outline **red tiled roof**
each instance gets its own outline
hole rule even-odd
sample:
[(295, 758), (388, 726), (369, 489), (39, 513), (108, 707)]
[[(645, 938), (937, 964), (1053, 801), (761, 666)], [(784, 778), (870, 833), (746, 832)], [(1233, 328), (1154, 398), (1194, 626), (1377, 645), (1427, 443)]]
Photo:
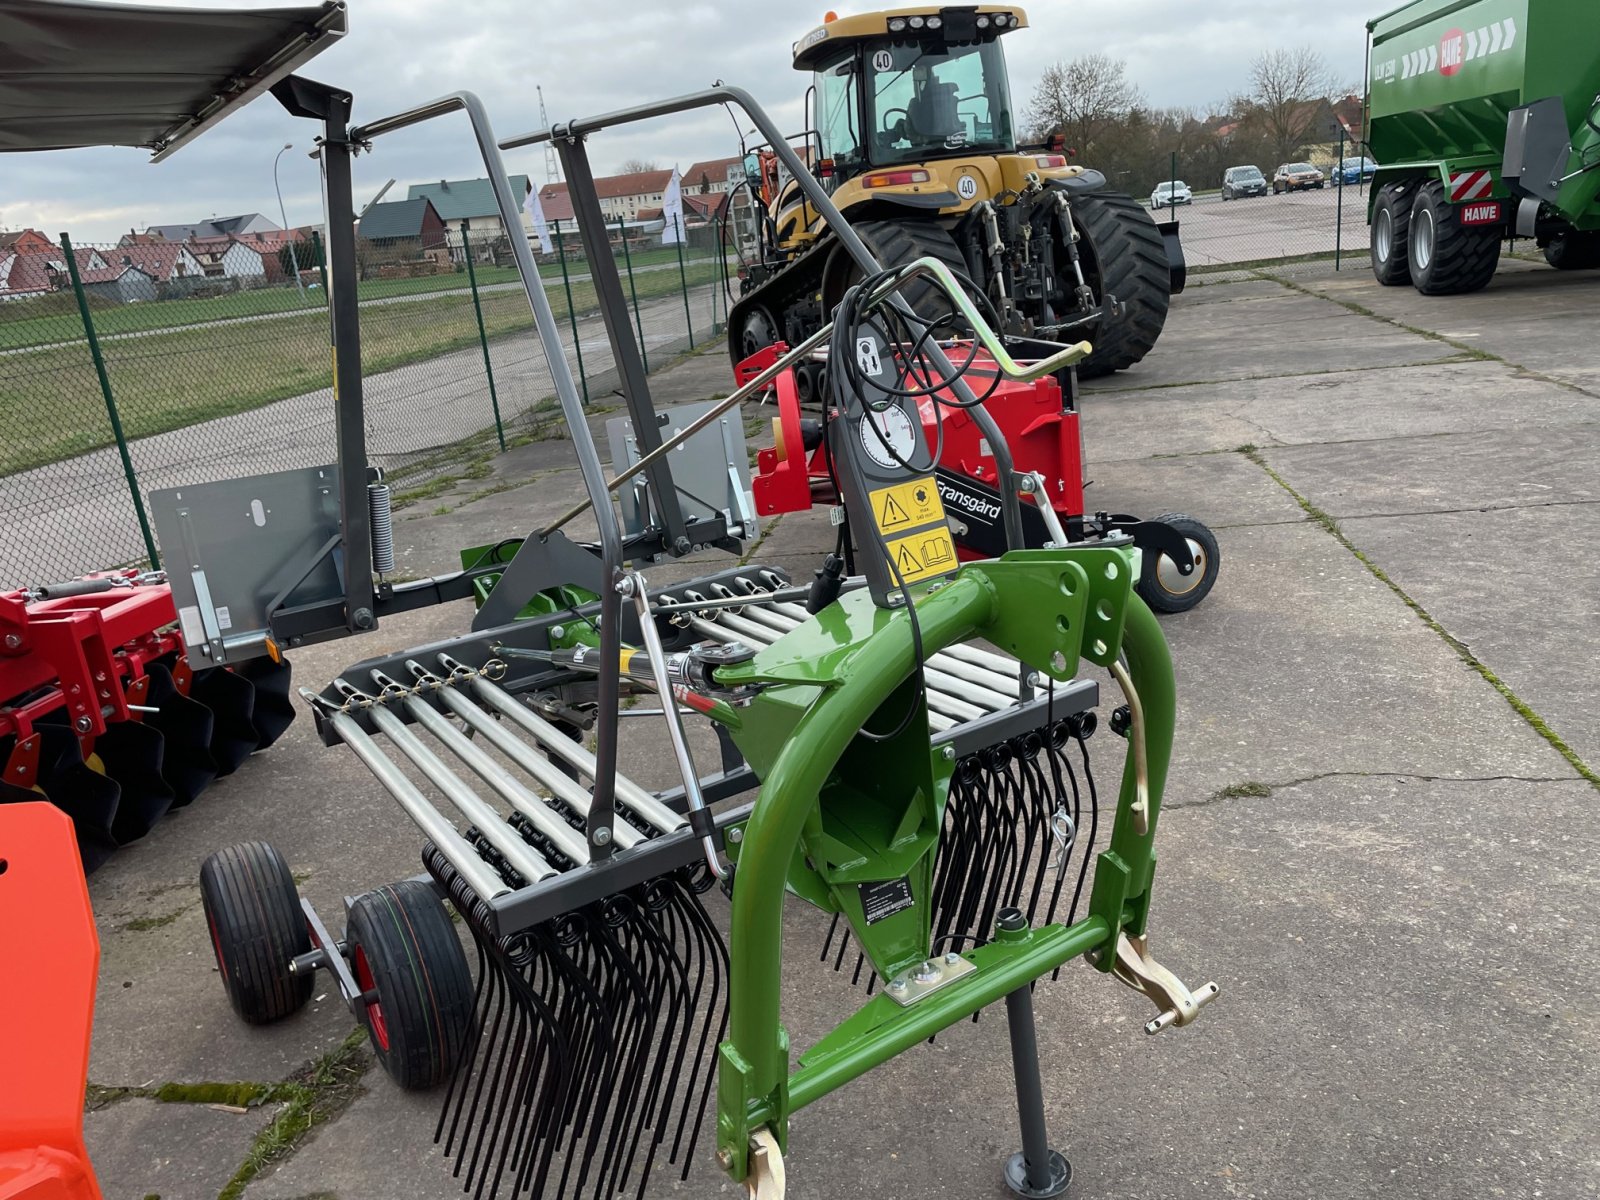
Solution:
[[(612, 199), (635, 195), (650, 195), (664, 192), (671, 178), (672, 173), (669, 169), (648, 172), (595, 178), (596, 194), (602, 199)], [(567, 184), (563, 182), (545, 184), (540, 190), (541, 204), (546, 205), (555, 197), (567, 195)], [(551, 220), (549, 211), (546, 207), (546, 218)]]
[(681, 177), (686, 188), (699, 186), (703, 174), (713, 184), (726, 182), (728, 168), (743, 161), (737, 156), (696, 162), (682, 172)]

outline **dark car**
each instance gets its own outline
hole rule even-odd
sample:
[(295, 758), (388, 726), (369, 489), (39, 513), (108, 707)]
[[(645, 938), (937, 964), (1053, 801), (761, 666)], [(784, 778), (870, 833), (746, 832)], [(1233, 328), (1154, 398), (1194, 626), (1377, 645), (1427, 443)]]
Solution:
[(1269, 188), (1266, 179), (1257, 167), (1247, 165), (1231, 167), (1226, 170), (1223, 177), (1221, 189), (1221, 197), (1223, 201), (1243, 197), (1264, 196)]
[(1272, 184), (1273, 194), (1313, 188), (1322, 189), (1325, 185), (1325, 174), (1307, 162), (1293, 162), (1279, 165), (1274, 174)]

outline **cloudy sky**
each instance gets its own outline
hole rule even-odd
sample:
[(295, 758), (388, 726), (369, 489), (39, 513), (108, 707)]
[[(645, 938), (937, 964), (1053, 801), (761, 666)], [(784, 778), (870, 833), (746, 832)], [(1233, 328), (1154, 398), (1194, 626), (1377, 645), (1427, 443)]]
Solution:
[[(805, 78), (790, 68), (790, 44), (820, 21), (824, 6), (753, 0), (612, 0), (593, 3), (510, 0), (350, 0), (350, 33), (304, 72), (354, 91), (357, 121), (372, 119), (442, 93), (468, 88), (482, 95), (501, 137), (537, 126), (539, 84), (553, 121), (702, 88), (717, 79), (747, 87), (786, 128), (799, 127)], [(131, 228), (255, 210), (277, 218), (272, 159), (288, 143), (278, 171), (291, 225), (320, 220), (320, 193), (315, 164), (306, 157), (315, 126), (286, 116), (270, 97), (258, 101), (157, 167), (132, 148), (0, 155), (0, 229), (67, 230), (81, 241), (110, 240)], [(1205, 107), (1245, 87), (1252, 58), (1264, 49), (1310, 43), (1353, 85), (1363, 76), (1364, 17), (1393, 6), (1377, 0), (1365, 7), (1288, 0), (1034, 0), (1024, 5), (1033, 27), (1006, 37), (1013, 89), (1022, 105), (1047, 64), (1096, 50), (1122, 59), (1152, 105)], [(403, 197), (405, 183), (482, 175), (459, 116), (386, 137), (355, 166), (358, 208), (391, 178), (399, 179), (388, 198)], [(736, 129), (724, 110), (706, 111), (595, 136), (589, 146), (596, 173), (607, 173), (629, 158), (650, 158), (664, 167), (737, 152)], [(510, 156), (509, 169), (544, 179), (543, 152), (520, 151)], [(253, 3), (211, 0), (213, 5), (248, 9)]]

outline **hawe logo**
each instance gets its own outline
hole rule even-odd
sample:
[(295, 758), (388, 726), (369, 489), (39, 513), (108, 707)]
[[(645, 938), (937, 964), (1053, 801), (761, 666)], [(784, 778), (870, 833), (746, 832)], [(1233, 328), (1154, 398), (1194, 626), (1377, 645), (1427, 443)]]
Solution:
[(1438, 67), (1440, 75), (1453, 76), (1460, 71), (1465, 61), (1466, 45), (1466, 36), (1463, 30), (1457, 28), (1448, 31), (1441, 37), (1438, 49)]

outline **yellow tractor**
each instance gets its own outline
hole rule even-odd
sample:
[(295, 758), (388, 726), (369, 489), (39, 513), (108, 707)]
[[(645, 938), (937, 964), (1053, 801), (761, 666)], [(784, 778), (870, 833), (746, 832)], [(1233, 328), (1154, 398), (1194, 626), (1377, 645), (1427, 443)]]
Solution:
[[(1027, 26), (1026, 14), (1013, 6), (916, 7), (827, 19), (793, 45), (794, 68), (813, 73), (804, 150), (814, 172), (871, 250), (887, 266), (930, 254), (959, 272), (993, 303), (1006, 333), (1058, 340), (1085, 337), (1096, 345), (1079, 374), (1103, 375), (1135, 364), (1153, 347), (1163, 327), (1171, 295), (1183, 288), (1184, 264), (1175, 221), (1158, 225), (1132, 197), (1107, 189), (1103, 174), (1075, 163), (1059, 137), (1042, 146), (1021, 146), (999, 38)], [(758, 197), (757, 252), (742, 273), (742, 294), (729, 315), (730, 352), (735, 362), (778, 340), (794, 344), (819, 327), (857, 276), (855, 265), (769, 152), (746, 155), (744, 184)]]

